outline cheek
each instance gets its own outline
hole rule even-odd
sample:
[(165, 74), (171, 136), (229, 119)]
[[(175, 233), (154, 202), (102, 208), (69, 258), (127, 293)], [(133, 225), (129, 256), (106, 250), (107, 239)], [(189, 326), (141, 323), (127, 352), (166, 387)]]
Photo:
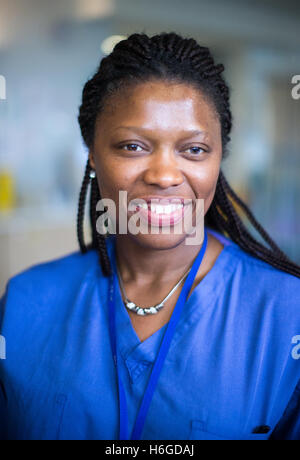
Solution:
[(205, 163), (203, 162), (192, 169), (190, 173), (190, 182), (194, 189), (196, 197), (201, 198), (208, 199), (215, 194), (214, 193), (220, 169), (220, 163), (216, 161), (209, 161)]
[(133, 168), (129, 168), (126, 164), (124, 164), (120, 161), (103, 161), (97, 165), (97, 172), (98, 182), (100, 193), (102, 198), (111, 198), (118, 202), (118, 195), (120, 190), (124, 190), (126, 191), (130, 189), (130, 184), (134, 182), (134, 173)]

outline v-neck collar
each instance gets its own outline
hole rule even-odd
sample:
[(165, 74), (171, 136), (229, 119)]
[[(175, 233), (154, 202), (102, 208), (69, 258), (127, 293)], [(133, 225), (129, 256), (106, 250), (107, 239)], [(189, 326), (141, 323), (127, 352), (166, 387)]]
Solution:
[[(130, 317), (123, 302), (120, 287), (118, 282), (116, 292), (116, 329), (118, 346), (118, 350), (125, 362), (132, 377), (138, 373), (141, 369), (141, 365), (147, 367), (154, 362), (166, 329), (168, 327), (168, 323), (163, 326), (145, 340), (141, 341), (137, 335), (131, 322)], [(171, 345), (170, 350), (191, 323), (195, 321), (204, 309), (209, 307), (215, 299), (226, 280), (234, 268), (234, 264), (229, 264), (230, 252), (234, 249), (236, 245), (228, 239), (223, 237), (224, 247), (218, 256), (212, 268), (201, 281), (193, 290), (184, 307)], [(112, 249), (116, 239), (116, 235), (111, 235), (107, 240), (107, 246), (109, 257), (112, 258)], [(212, 232), (217, 238), (219, 233)], [(139, 369), (136, 369), (136, 363), (139, 363)], [(209, 227), (206, 231), (210, 232)]]

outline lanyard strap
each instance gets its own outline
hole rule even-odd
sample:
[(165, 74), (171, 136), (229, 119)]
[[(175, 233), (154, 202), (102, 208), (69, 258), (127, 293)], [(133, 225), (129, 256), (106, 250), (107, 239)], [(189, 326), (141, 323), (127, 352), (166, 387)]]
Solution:
[(128, 418), (126, 398), (123, 383), (121, 379), (120, 373), (118, 370), (117, 343), (116, 342), (116, 332), (115, 309), (115, 288), (114, 281), (116, 280), (111, 280), (109, 290), (109, 325), (110, 339), (113, 357), (114, 364), (117, 372), (118, 386), (119, 401), (120, 413), (120, 421), (119, 440), (128, 440)]
[[(183, 287), (181, 291), (162, 341), (158, 354), (153, 367), (133, 429), (131, 439), (136, 440), (140, 439), (146, 418), (161, 371), (179, 320), (183, 308), (205, 253), (207, 245), (207, 235), (206, 228), (204, 228), (204, 240), (201, 248), (184, 283)], [(109, 329), (112, 352), (118, 380), (120, 423), (119, 440), (128, 440), (128, 417), (126, 397), (124, 386), (122, 381), (118, 364), (117, 349), (116, 326), (116, 308), (115, 304), (116, 290), (118, 281), (116, 271), (115, 245), (113, 245), (112, 258), (113, 272), (110, 278), (109, 297)]]

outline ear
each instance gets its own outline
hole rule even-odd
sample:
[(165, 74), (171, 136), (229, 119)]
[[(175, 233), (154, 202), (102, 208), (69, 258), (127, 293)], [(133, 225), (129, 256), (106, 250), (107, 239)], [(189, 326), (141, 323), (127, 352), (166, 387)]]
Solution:
[(89, 153), (88, 158), (89, 156), (89, 162), (92, 168), (95, 169), (96, 169), (94, 159), (93, 153), (90, 149)]

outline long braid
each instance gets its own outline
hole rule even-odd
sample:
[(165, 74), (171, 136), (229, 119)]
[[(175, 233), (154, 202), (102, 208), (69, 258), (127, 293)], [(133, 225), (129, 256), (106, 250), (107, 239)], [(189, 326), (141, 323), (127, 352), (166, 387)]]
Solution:
[[(78, 119), (83, 139), (88, 149), (93, 145), (97, 115), (103, 110), (110, 96), (124, 87), (155, 79), (170, 82), (190, 84), (197, 88), (212, 102), (220, 121), (222, 142), (222, 159), (227, 158), (232, 124), (229, 88), (221, 75), (224, 70), (223, 64), (216, 64), (208, 48), (200, 45), (192, 38), (185, 38), (174, 32), (158, 34), (150, 37), (143, 33), (135, 33), (116, 44), (111, 54), (102, 59), (96, 73), (84, 86)], [(214, 198), (205, 218), (206, 224), (229, 237), (245, 251), (281, 270), (300, 277), (300, 267), (288, 259), (253, 215), (247, 206), (229, 185), (221, 169)], [(90, 202), (90, 220), (92, 231), (92, 242), (88, 248), (97, 248), (103, 271), (107, 276), (110, 272), (110, 265), (104, 237), (96, 232), (96, 203), (100, 197), (97, 181), (93, 179)], [(77, 224), (78, 241), (82, 252), (86, 251), (83, 235), (83, 226), (84, 206), (88, 183), (88, 164), (80, 193)], [(239, 206), (254, 227), (270, 247), (265, 246), (252, 236), (239, 216), (233, 203)]]
[[(269, 263), (279, 269), (285, 271), (299, 277), (300, 271), (299, 267), (289, 260), (285, 254), (280, 250), (272, 239), (257, 221), (245, 203), (239, 198), (235, 200), (236, 194), (230, 187), (225, 178), (224, 174), (220, 171), (214, 202), (207, 213), (207, 223), (210, 217), (216, 224), (218, 230), (222, 233), (226, 232), (228, 236), (244, 250)], [(229, 199), (230, 194), (238, 205), (242, 208), (246, 215), (257, 230), (268, 243), (272, 249), (267, 248), (253, 238), (244, 225)], [(228, 217), (226, 220), (224, 216)]]
[[(105, 241), (105, 236), (98, 233), (96, 229), (96, 222), (97, 218), (96, 211), (96, 204), (101, 199), (97, 179), (95, 178), (91, 181), (90, 174), (92, 169), (88, 160), (87, 160), (84, 177), (80, 191), (77, 218), (77, 235), (81, 252), (84, 253), (93, 248), (98, 250), (99, 261), (105, 276), (109, 276), (111, 272), (110, 262)], [(89, 245), (85, 245), (84, 238), (84, 222), (85, 206), (88, 186), (91, 182), (90, 204), (89, 209), (90, 222), (92, 233), (92, 241)]]
[(90, 214), (92, 230), (92, 234), (94, 245), (96, 242), (96, 247), (98, 251), (99, 259), (100, 264), (105, 275), (105, 276), (109, 276), (111, 272), (111, 268), (105, 240), (105, 236), (97, 232), (96, 227), (97, 214), (96, 207), (97, 203), (101, 198), (97, 181), (96, 178), (92, 180), (91, 192), (90, 205)]
[(286, 256), (280, 249), (257, 220), (255, 218), (250, 210), (245, 203), (241, 200), (230, 186), (227, 181), (224, 175), (221, 170), (221, 179), (222, 185), (227, 194), (231, 196), (234, 201), (241, 207), (250, 221), (256, 229), (262, 236), (269, 245), (273, 250), (275, 252), (282, 258), (287, 260)]
[(77, 236), (81, 252), (84, 253), (87, 251), (87, 248), (84, 241), (84, 233), (83, 229), (84, 221), (84, 215), (86, 198), (88, 187), (90, 180), (89, 174), (91, 169), (90, 165), (88, 160), (86, 166), (84, 176), (79, 196), (78, 208), (77, 217)]

